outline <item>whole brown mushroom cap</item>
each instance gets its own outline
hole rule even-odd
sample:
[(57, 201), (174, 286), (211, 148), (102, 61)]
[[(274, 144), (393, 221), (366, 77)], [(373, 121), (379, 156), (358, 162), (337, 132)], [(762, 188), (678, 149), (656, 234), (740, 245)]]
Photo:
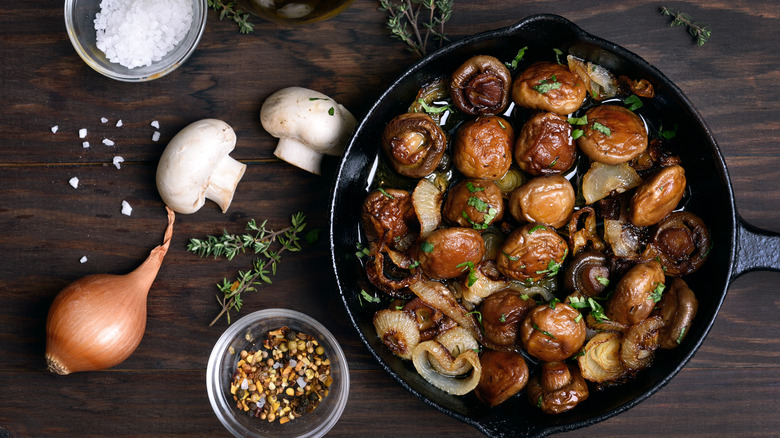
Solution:
[(450, 94), (454, 105), (461, 111), (469, 115), (493, 115), (498, 114), (505, 110), (509, 104), (512, 81), (511, 74), (505, 65), (495, 57), (487, 55), (478, 55), (469, 59), (453, 72), (450, 84)]
[(638, 116), (628, 109), (617, 105), (604, 104), (590, 109), (586, 113), (588, 124), (583, 133), (577, 140), (579, 148), (590, 158), (595, 161), (606, 164), (618, 164), (626, 162), (636, 157), (646, 150), (648, 146), (648, 136), (644, 123)]

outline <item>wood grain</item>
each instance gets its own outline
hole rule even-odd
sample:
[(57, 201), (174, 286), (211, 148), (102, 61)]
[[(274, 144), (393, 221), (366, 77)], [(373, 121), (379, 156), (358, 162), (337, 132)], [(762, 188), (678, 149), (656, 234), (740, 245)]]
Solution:
[[(203, 260), (185, 251), (188, 238), (241, 230), (249, 218), (268, 219), (270, 227), (284, 227), (291, 214), (302, 210), (324, 238), (296, 254), (285, 254), (273, 284), (246, 298), (244, 313), (273, 306), (304, 311), (325, 324), (341, 343), (349, 360), (352, 382), (348, 408), (329, 436), (481, 436), (478, 432), (415, 398), (387, 376), (363, 347), (340, 302), (331, 270), (326, 236), (328, 202), (337, 160), (328, 160), (323, 177), (308, 174), (273, 158), (275, 142), (260, 126), (258, 113), (265, 97), (285, 86), (305, 86), (326, 93), (362, 117), (387, 85), (417, 60), (388, 32), (377, 1), (361, 0), (333, 20), (301, 27), (285, 27), (255, 19), (255, 33), (240, 36), (235, 25), (210, 12), (206, 31), (195, 54), (175, 72), (149, 83), (119, 83), (94, 73), (75, 53), (66, 33), (60, 2), (37, 4), (13, 0), (0, 4), (0, 328), (0, 437), (229, 436), (211, 410), (205, 388), (205, 369), (210, 349), (227, 324), (207, 325), (217, 312), (214, 284), (248, 266), (250, 255), (230, 261)], [(780, 232), (780, 150), (775, 143), (780, 131), (780, 4), (773, 0), (697, 1), (668, 3), (712, 27), (712, 39), (698, 48), (683, 28), (669, 26), (669, 19), (658, 14), (658, 3), (639, 0), (575, 2), (510, 0), (457, 0), (448, 30), (451, 40), (513, 24), (529, 14), (558, 13), (592, 33), (628, 48), (661, 70), (683, 90), (709, 124), (728, 165), (739, 213), (753, 225)], [(239, 138), (233, 156), (249, 165), (227, 215), (210, 203), (195, 215), (178, 215), (171, 248), (149, 296), (147, 333), (138, 349), (127, 361), (112, 370), (61, 377), (46, 372), (43, 358), (45, 319), (52, 298), (71, 280), (96, 272), (124, 273), (134, 268), (162, 238), (166, 216), (154, 182), (157, 160), (169, 139), (190, 122), (211, 116), (231, 123)], [(711, 332), (692, 360), (672, 382), (637, 407), (589, 428), (562, 434), (568, 436), (776, 436), (780, 423), (775, 409), (780, 399), (780, 330), (777, 273), (750, 273), (734, 281)], [(122, 199), (134, 206), (132, 217), (120, 214)], [(152, 141), (154, 119), (160, 122), (161, 140)], [(112, 165), (113, 156), (125, 158), (120, 170)], [(67, 183), (74, 176), (81, 181), (76, 190)], [(101, 144), (103, 137), (116, 141), (112, 148)], [(77, 137), (80, 128), (88, 129), (87, 139)]]

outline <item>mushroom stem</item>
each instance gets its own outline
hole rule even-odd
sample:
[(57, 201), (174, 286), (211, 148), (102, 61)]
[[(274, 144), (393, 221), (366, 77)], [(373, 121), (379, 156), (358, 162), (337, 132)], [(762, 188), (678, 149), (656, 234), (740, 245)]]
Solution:
[(246, 169), (246, 165), (238, 161), (227, 155), (225, 155), (220, 161), (208, 182), (208, 185), (204, 194), (205, 198), (213, 201), (219, 205), (223, 213), (225, 213), (232, 201), (236, 188)]
[(324, 154), (310, 148), (310, 147), (294, 138), (282, 138), (278, 143), (277, 147), (274, 152), (275, 156), (302, 169), (318, 175), (321, 175), (321, 163)]

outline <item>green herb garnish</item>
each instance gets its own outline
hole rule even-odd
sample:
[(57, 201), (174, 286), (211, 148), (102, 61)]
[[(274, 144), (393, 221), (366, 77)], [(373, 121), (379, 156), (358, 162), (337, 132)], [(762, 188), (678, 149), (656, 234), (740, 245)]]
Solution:
[(594, 122), (592, 126), (592, 129), (601, 133), (607, 136), (611, 136), (611, 130), (606, 126), (598, 122)]
[(528, 47), (527, 46), (520, 49), (515, 57), (511, 62), (512, 63), (505, 62), (505, 65), (510, 69), (516, 69), (519, 63), (522, 59)]
[(663, 129), (663, 125), (661, 126), (658, 133), (660, 137), (666, 140), (670, 140), (676, 137), (679, 126), (680, 125), (676, 124), (672, 130), (665, 130)]
[(421, 250), (426, 253), (432, 253), (434, 249), (434, 245), (427, 241), (423, 241), (421, 245)]
[(676, 341), (678, 345), (681, 344), (682, 341), (684, 337), (686, 331), (686, 327), (682, 327), (682, 328), (679, 335), (676, 340)]
[(534, 323), (533, 326), (532, 324), (534, 330), (536, 330), (540, 332), (544, 335), (549, 337), (553, 339), (557, 339), (554, 335), (549, 332), (542, 330), (539, 326)]
[(381, 188), (379, 188), (378, 191), (386, 197), (390, 199), (395, 199), (395, 197), (387, 192), (385, 189)]
[(650, 294), (650, 298), (656, 303), (657, 303), (662, 299), (662, 295), (665, 289), (665, 285), (659, 282)]
[[(242, 293), (257, 291), (256, 286), (271, 283), (270, 276), (275, 275), (281, 254), (285, 251), (296, 252), (301, 250), (300, 237), (307, 225), (305, 221), (306, 217), (303, 213), (299, 212), (291, 216), (291, 226), (277, 231), (266, 228), (267, 220), (258, 225), (254, 219), (248, 222), (245, 229), (247, 233), (239, 235), (229, 234), (225, 231), (221, 236), (208, 236), (204, 239), (191, 239), (187, 247), (187, 251), (195, 253), (202, 257), (211, 256), (215, 258), (222, 256), (231, 261), (239, 252), (244, 252), (248, 249), (259, 255), (254, 261), (250, 270), (238, 272), (236, 280), (230, 281), (226, 278), (217, 286), (222, 295), (216, 297), (221, 306), (221, 311), (209, 325), (213, 325), (225, 314), (230, 325), (230, 311), (240, 311), (243, 303), (242, 298)], [(273, 243), (278, 244), (278, 249), (272, 250)]]
[(362, 305), (362, 301), (363, 299), (370, 303), (379, 303), (381, 300), (377, 297), (372, 295), (365, 291), (365, 290), (361, 289), (360, 293), (359, 298), (361, 301), (361, 307)]
[(632, 96), (628, 96), (624, 101), (624, 104), (629, 107), (628, 108), (629, 110), (634, 111), (643, 107), (643, 104), (640, 98), (636, 95), (630, 95)]
[(556, 81), (555, 76), (553, 76), (549, 79), (553, 82), (549, 82), (545, 79), (540, 81), (538, 85), (532, 87), (533, 89), (542, 94), (544, 94), (552, 90), (558, 89), (561, 87), (561, 83)]
[(567, 120), (569, 124), (574, 125), (587, 125), (588, 121), (587, 119), (587, 115), (585, 115), (581, 117), (569, 117)]
[(474, 186), (472, 182), (468, 182), (467, 181), (466, 186), (470, 193), (474, 193), (483, 191), (486, 189), (483, 187), (478, 187)]
[(468, 270), (467, 282), (467, 286), (470, 287), (474, 285), (478, 279), (475, 266), (473, 262), (467, 261), (456, 265), (457, 268), (464, 268), (462, 271)]
[(432, 106), (425, 102), (421, 97), (418, 102), (426, 113), (431, 114), (437, 114), (445, 112), (450, 110), (452, 108), (449, 104), (442, 106)]
[(387, 27), (391, 32), (392, 36), (408, 45), (408, 49), (420, 57), (426, 56), (428, 42), (436, 38), (439, 42), (439, 47), (443, 46), (445, 41), (449, 40), (444, 32), (444, 25), (451, 17), (454, 0), (380, 0), (380, 11), (386, 12), (388, 17)]
[(601, 284), (606, 287), (610, 284), (609, 279), (601, 276), (596, 276), (596, 280)]
[(660, 8), (660, 13), (665, 16), (671, 16), (672, 20), (669, 26), (686, 26), (689, 32), (695, 39), (698, 46), (703, 46), (708, 41), (711, 36), (711, 31), (707, 25), (704, 25), (694, 22), (690, 15), (680, 12), (676, 12), (664, 6)]
[(539, 229), (546, 230), (546, 227), (543, 225), (537, 225), (533, 227), (528, 231), (528, 234), (532, 234)]
[(216, 11), (218, 11), (220, 20), (227, 18), (233, 21), (238, 25), (240, 33), (247, 34), (253, 31), (253, 25), (248, 21), (249, 17), (249, 14), (239, 9), (234, 9), (234, 2), (230, 1), (226, 3), (221, 0), (208, 0), (208, 6)]
[(571, 136), (572, 134), (572, 139), (576, 140), (584, 135), (584, 131), (581, 129), (574, 129), (576, 130), (572, 130)]

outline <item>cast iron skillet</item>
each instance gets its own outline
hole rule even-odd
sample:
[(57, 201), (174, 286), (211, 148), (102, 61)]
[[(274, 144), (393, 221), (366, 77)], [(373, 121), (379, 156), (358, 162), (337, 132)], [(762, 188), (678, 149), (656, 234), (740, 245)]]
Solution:
[[(590, 35), (566, 19), (552, 15), (538, 15), (529, 17), (510, 27), (475, 35), (453, 43), (416, 63), (383, 93), (358, 127), (342, 159), (333, 191), (330, 215), (330, 230), (332, 261), (341, 295), (347, 311), (362, 340), (384, 369), (403, 386), (425, 402), (491, 436), (541, 436), (591, 425), (629, 409), (663, 387), (689, 360), (701, 344), (712, 325), (730, 284), (739, 275), (752, 270), (780, 270), (780, 236), (747, 225), (738, 215), (726, 166), (715, 141), (704, 121), (678, 87), (656, 69), (638, 56), (615, 44)], [(635, 79), (647, 79), (655, 86), (655, 99), (646, 102), (668, 128), (678, 123), (678, 144), (687, 146), (679, 150), (692, 194), (686, 208), (703, 218), (710, 228), (714, 247), (705, 266), (685, 279), (700, 299), (700, 309), (688, 336), (680, 347), (657, 354), (655, 364), (631, 382), (603, 392), (591, 391), (590, 398), (570, 412), (554, 416), (544, 414), (529, 405), (524, 395), (517, 396), (496, 408), (488, 408), (469, 395), (462, 397), (448, 395), (422, 380), (411, 363), (396, 358), (379, 340), (372, 325), (372, 316), (381, 305), (359, 300), (360, 289), (373, 291), (355, 254), (359, 236), (360, 207), (366, 195), (378, 160), (380, 136), (385, 124), (394, 116), (403, 113), (422, 84), (436, 76), (450, 73), (467, 59), (476, 54), (490, 54), (503, 61), (512, 60), (519, 49), (525, 46), (550, 53), (556, 48), (604, 66), (616, 74), (623, 74)]]

